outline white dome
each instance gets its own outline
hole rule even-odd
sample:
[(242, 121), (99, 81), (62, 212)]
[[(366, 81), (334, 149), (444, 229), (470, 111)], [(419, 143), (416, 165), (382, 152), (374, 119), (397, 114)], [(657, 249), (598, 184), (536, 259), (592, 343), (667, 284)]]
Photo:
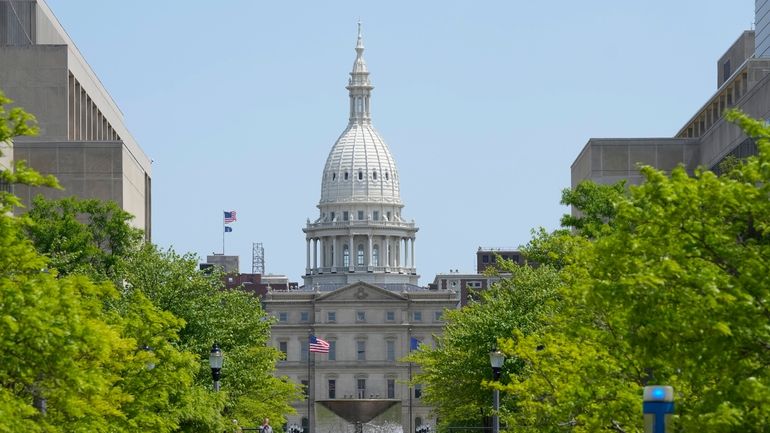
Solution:
[(385, 142), (371, 124), (363, 123), (351, 123), (337, 141), (331, 150), (326, 162), (323, 174), (321, 197), (319, 205), (342, 203), (377, 203), (401, 205), (398, 174), (394, 160)]

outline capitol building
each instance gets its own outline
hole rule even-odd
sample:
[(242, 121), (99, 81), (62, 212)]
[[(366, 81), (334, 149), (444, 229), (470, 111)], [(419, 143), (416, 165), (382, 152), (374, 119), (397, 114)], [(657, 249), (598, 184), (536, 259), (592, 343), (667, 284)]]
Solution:
[[(458, 308), (459, 294), (453, 290), (419, 288), (415, 257), (415, 243), (418, 227), (403, 216), (398, 169), (389, 148), (372, 124), (371, 107), (372, 84), (364, 57), (364, 45), (359, 24), (356, 54), (347, 87), (350, 100), (347, 126), (332, 147), (323, 169), (318, 214), (305, 224), (306, 246), (304, 285), (297, 290), (282, 291), (271, 290), (263, 298), (265, 309), (278, 320), (272, 328), (271, 343), (285, 354), (285, 360), (279, 362), (276, 373), (306, 386), (307, 400), (294, 403), (298, 414), (288, 416), (288, 423), (301, 425), (306, 433), (358, 431), (393, 431), (414, 432), (418, 426), (436, 426), (430, 407), (421, 402), (421, 385), (409, 385), (417, 367), (401, 361), (417, 344), (433, 345), (433, 336), (442, 333), (444, 310)], [(309, 353), (310, 335), (329, 342), (328, 353)]]

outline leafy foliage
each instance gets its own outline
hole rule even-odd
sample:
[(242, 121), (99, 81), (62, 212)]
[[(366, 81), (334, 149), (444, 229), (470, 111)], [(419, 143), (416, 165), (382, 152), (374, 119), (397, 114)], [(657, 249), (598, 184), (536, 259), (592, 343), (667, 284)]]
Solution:
[[(498, 338), (511, 335), (515, 329), (526, 333), (533, 332), (543, 324), (542, 320), (551, 305), (549, 301), (556, 295), (555, 291), (558, 281), (558, 274), (551, 267), (543, 266), (536, 269), (516, 265), (509, 261), (500, 261), (501, 272), (509, 273), (510, 277), (502, 280), (492, 288), (481, 293), (481, 299), (459, 310), (447, 311), (444, 316), (447, 323), (443, 334), (435, 337), (437, 341), (435, 349), (423, 345), (407, 359), (419, 365), (420, 371), (415, 374), (414, 382), (424, 384), (423, 400), (435, 407), (443, 426), (452, 425), (477, 425), (490, 415), (490, 391), (481, 384), (490, 378), (489, 352), (496, 347)], [(521, 365), (510, 362), (505, 365), (504, 375), (516, 374)]]
[(669, 175), (646, 166), (642, 170), (646, 182), (630, 189), (630, 195), (612, 197), (613, 212), (602, 226), (596, 220), (585, 234), (594, 238), (571, 252), (561, 273), (565, 283), (559, 289), (562, 306), (549, 325), (530, 335), (518, 331), (504, 345), (506, 353), (525, 363), (523, 371), (502, 388), (517, 399), (516, 410), (507, 414), (511, 430), (549, 432), (642, 431), (640, 388), (647, 384), (671, 384), (676, 389), (677, 411), (671, 431), (764, 432), (770, 423), (770, 363), (768, 314), (770, 239), (770, 131), (761, 123), (734, 112), (728, 115), (758, 142), (759, 155), (735, 165), (725, 177), (700, 169), (691, 178), (680, 166)]

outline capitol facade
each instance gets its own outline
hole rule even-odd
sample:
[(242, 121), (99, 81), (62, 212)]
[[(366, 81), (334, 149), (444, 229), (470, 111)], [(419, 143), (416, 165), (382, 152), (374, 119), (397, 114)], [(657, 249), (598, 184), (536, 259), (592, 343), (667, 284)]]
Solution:
[[(372, 84), (364, 57), (364, 45), (359, 24), (355, 58), (347, 87), (350, 102), (349, 123), (330, 151), (322, 173), (318, 216), (303, 228), (306, 238), (306, 260), (304, 284), (299, 290), (269, 291), (263, 298), (265, 309), (276, 318), (271, 337), (271, 343), (285, 354), (285, 360), (279, 362), (276, 373), (306, 386), (307, 400), (295, 403), (298, 414), (288, 418), (289, 424), (300, 424), (306, 433), (356, 431), (393, 431), (414, 432), (418, 427), (436, 425), (430, 407), (422, 403), (422, 387), (409, 384), (416, 367), (401, 360), (419, 344), (433, 345), (433, 336), (442, 333), (444, 310), (457, 308), (460, 296), (453, 290), (430, 290), (419, 286), (415, 263), (415, 242), (418, 226), (403, 217), (398, 170), (389, 148), (372, 124), (371, 109)], [(328, 353), (310, 353), (308, 345), (311, 335), (330, 343)]]

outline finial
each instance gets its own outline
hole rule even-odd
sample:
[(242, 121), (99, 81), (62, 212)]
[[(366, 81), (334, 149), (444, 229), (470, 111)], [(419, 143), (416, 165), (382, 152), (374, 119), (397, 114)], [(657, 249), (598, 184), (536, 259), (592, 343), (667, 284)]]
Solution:
[(358, 27), (358, 32), (356, 49), (363, 49), (364, 47), (363, 43), (362, 28), (362, 24), (360, 18), (357, 23)]

